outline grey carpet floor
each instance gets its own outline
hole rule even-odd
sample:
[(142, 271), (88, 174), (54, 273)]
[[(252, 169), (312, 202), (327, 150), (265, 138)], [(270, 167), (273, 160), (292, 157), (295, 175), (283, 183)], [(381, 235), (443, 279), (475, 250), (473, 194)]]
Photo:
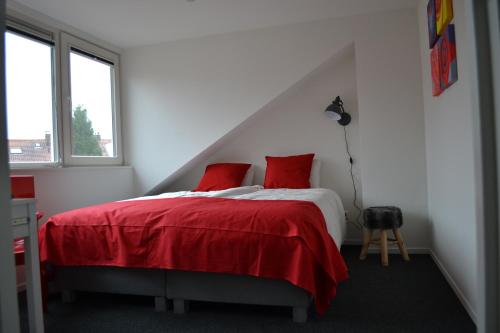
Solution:
[[(339, 286), (337, 296), (327, 313), (320, 317), (312, 315), (307, 324), (294, 324), (291, 319), (291, 309), (274, 307), (192, 302), (189, 315), (174, 315), (170, 310), (165, 313), (155, 313), (152, 297), (145, 297), (84, 293), (80, 293), (76, 302), (72, 304), (62, 304), (58, 297), (50, 297), (48, 313), (45, 314), (46, 332), (62, 333), (99, 332), (119, 333), (139, 332), (143, 333), (156, 332), (345, 332), (355, 333), (360, 332), (440, 332), (475, 332), (475, 325), (429, 255), (411, 255), (411, 262), (404, 262), (399, 255), (390, 255), (390, 267), (381, 267), (378, 255), (372, 254), (364, 261), (358, 261), (359, 247), (345, 246), (342, 251), (350, 271), (350, 279)], [(25, 301), (20, 300), (22, 332), (28, 332)]]

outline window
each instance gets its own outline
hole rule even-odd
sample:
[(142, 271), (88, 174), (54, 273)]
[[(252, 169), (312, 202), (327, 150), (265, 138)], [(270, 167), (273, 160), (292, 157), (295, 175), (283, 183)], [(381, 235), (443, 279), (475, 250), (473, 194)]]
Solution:
[(114, 157), (113, 122), (112, 82), (113, 74), (113, 63), (109, 63), (91, 58), (80, 50), (72, 48), (70, 52), (71, 101), (72, 105), (71, 133), (72, 151), (72, 156), (110, 156)]
[(6, 83), (9, 156), (12, 167), (58, 165), (118, 165), (122, 163), (118, 85), (119, 71), (119, 56), (114, 53), (71, 35), (48, 28), (40, 28), (21, 22), (14, 18), (9, 18), (5, 35), (6, 57)]
[(56, 126), (56, 114), (54, 74), (54, 43), (50, 34), (42, 34), (23, 29), (13, 23), (8, 25), (5, 35), (6, 61), (6, 87), (9, 157), (10, 163), (29, 164), (48, 164), (57, 162), (58, 158), (57, 149), (57, 140), (55, 140)]
[(120, 135), (119, 126), (119, 119), (117, 109), (119, 100), (117, 96), (118, 70), (118, 56), (113, 53), (70, 35), (60, 34), (63, 48), (61, 61), (62, 65), (63, 99), (67, 100), (63, 105), (63, 122), (69, 130), (65, 132), (64, 141), (64, 157), (65, 163), (70, 165), (79, 164), (116, 164), (121, 163), (121, 149), (119, 139)]

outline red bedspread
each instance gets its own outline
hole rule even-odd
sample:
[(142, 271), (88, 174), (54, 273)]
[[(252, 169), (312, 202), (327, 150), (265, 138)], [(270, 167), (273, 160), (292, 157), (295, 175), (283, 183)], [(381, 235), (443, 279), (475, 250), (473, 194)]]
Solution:
[(242, 200), (198, 197), (194, 198), (175, 198), (117, 202), (74, 210), (51, 217), (40, 229), (40, 260), (63, 266), (107, 266), (157, 268), (240, 274), (287, 280), (293, 284), (306, 290), (314, 296), (317, 311), (324, 314), (336, 292), (337, 284), (348, 277), (345, 263), (327, 230), (323, 215), (318, 207), (312, 202), (289, 200)]

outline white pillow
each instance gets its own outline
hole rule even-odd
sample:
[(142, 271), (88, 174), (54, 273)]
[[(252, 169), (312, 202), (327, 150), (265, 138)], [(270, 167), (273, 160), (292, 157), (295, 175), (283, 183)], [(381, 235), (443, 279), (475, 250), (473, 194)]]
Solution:
[[(314, 158), (311, 169), (310, 180), (311, 188), (320, 188), (320, 167), (321, 165), (320, 160)], [(248, 173), (250, 170), (246, 172)]]
[(243, 180), (241, 186), (249, 186), (253, 185), (254, 173), (254, 165), (251, 165), (247, 171)]

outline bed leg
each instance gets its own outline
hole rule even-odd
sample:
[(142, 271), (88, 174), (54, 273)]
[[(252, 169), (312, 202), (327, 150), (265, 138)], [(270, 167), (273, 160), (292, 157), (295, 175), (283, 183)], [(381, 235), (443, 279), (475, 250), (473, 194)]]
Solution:
[(166, 298), (163, 296), (157, 296), (154, 298), (155, 304), (155, 311), (158, 312), (166, 312), (167, 308)]
[(76, 299), (76, 293), (72, 290), (62, 290), (61, 294), (62, 302), (65, 303), (73, 303)]
[(293, 307), (293, 321), (296, 323), (306, 323), (307, 321), (308, 314), (307, 310), (308, 311), (307, 307), (303, 307), (295, 306), (297, 307)]
[(173, 299), (173, 309), (175, 314), (184, 314), (188, 312), (189, 310), (189, 303), (187, 300), (181, 299)]

